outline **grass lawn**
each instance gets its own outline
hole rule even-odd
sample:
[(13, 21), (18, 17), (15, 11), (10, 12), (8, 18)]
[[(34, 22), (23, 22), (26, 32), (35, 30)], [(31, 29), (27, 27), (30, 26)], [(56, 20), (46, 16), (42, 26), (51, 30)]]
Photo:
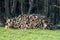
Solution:
[(60, 40), (60, 30), (45, 30), (33, 29), (27, 30), (15, 29), (5, 29), (2, 27), (0, 27), (0, 40)]

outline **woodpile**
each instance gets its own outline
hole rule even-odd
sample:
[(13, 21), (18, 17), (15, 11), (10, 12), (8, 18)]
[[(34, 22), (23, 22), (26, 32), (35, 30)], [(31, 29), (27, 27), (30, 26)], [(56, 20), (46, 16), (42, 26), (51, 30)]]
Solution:
[(45, 17), (41, 17), (40, 15), (40, 17), (36, 15), (29, 15), (23, 14), (25, 15), (20, 15), (17, 17), (12, 18), (7, 20), (5, 24), (5, 28), (8, 29), (6, 28), (11, 28), (20, 29), (18, 28), (23, 29), (32, 29), (36, 28), (45, 29), (49, 29), (50, 25), (50, 20), (49, 19)]

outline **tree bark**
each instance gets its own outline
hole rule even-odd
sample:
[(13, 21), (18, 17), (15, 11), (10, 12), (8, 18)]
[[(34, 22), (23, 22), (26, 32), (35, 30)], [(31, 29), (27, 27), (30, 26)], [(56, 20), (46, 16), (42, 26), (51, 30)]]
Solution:
[(23, 15), (24, 14), (23, 7), (23, 0), (21, 0), (21, 14)]
[(13, 4), (11, 9), (11, 13), (14, 17), (16, 15), (13, 15), (17, 12), (15, 12), (16, 10), (17, 0), (13, 0)]
[(28, 13), (29, 15), (31, 11), (33, 6), (33, 0), (29, 0), (29, 8)]
[(45, 13), (47, 17), (48, 11), (48, 0), (44, 0), (44, 15)]
[(9, 0), (5, 0), (5, 8), (6, 18), (10, 18), (9, 7)]

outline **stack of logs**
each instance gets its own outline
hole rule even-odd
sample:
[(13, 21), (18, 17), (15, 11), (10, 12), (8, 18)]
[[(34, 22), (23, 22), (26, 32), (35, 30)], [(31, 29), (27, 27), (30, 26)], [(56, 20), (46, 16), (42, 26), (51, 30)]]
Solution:
[(39, 17), (35, 15), (29, 15), (23, 14), (25, 15), (20, 15), (17, 17), (12, 18), (7, 20), (5, 24), (5, 27), (6, 29), (9, 28), (22, 29), (33, 29), (37, 28), (44, 29), (49, 29), (50, 27), (50, 20), (48, 18), (44, 17)]

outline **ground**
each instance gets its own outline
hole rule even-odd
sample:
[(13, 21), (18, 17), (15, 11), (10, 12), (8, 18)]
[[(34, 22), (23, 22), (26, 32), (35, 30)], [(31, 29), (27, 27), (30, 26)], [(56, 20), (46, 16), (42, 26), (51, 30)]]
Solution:
[(4, 29), (4, 27), (0, 27), (0, 40), (60, 40), (60, 30), (46, 30), (34, 29), (27, 30), (17, 29)]

